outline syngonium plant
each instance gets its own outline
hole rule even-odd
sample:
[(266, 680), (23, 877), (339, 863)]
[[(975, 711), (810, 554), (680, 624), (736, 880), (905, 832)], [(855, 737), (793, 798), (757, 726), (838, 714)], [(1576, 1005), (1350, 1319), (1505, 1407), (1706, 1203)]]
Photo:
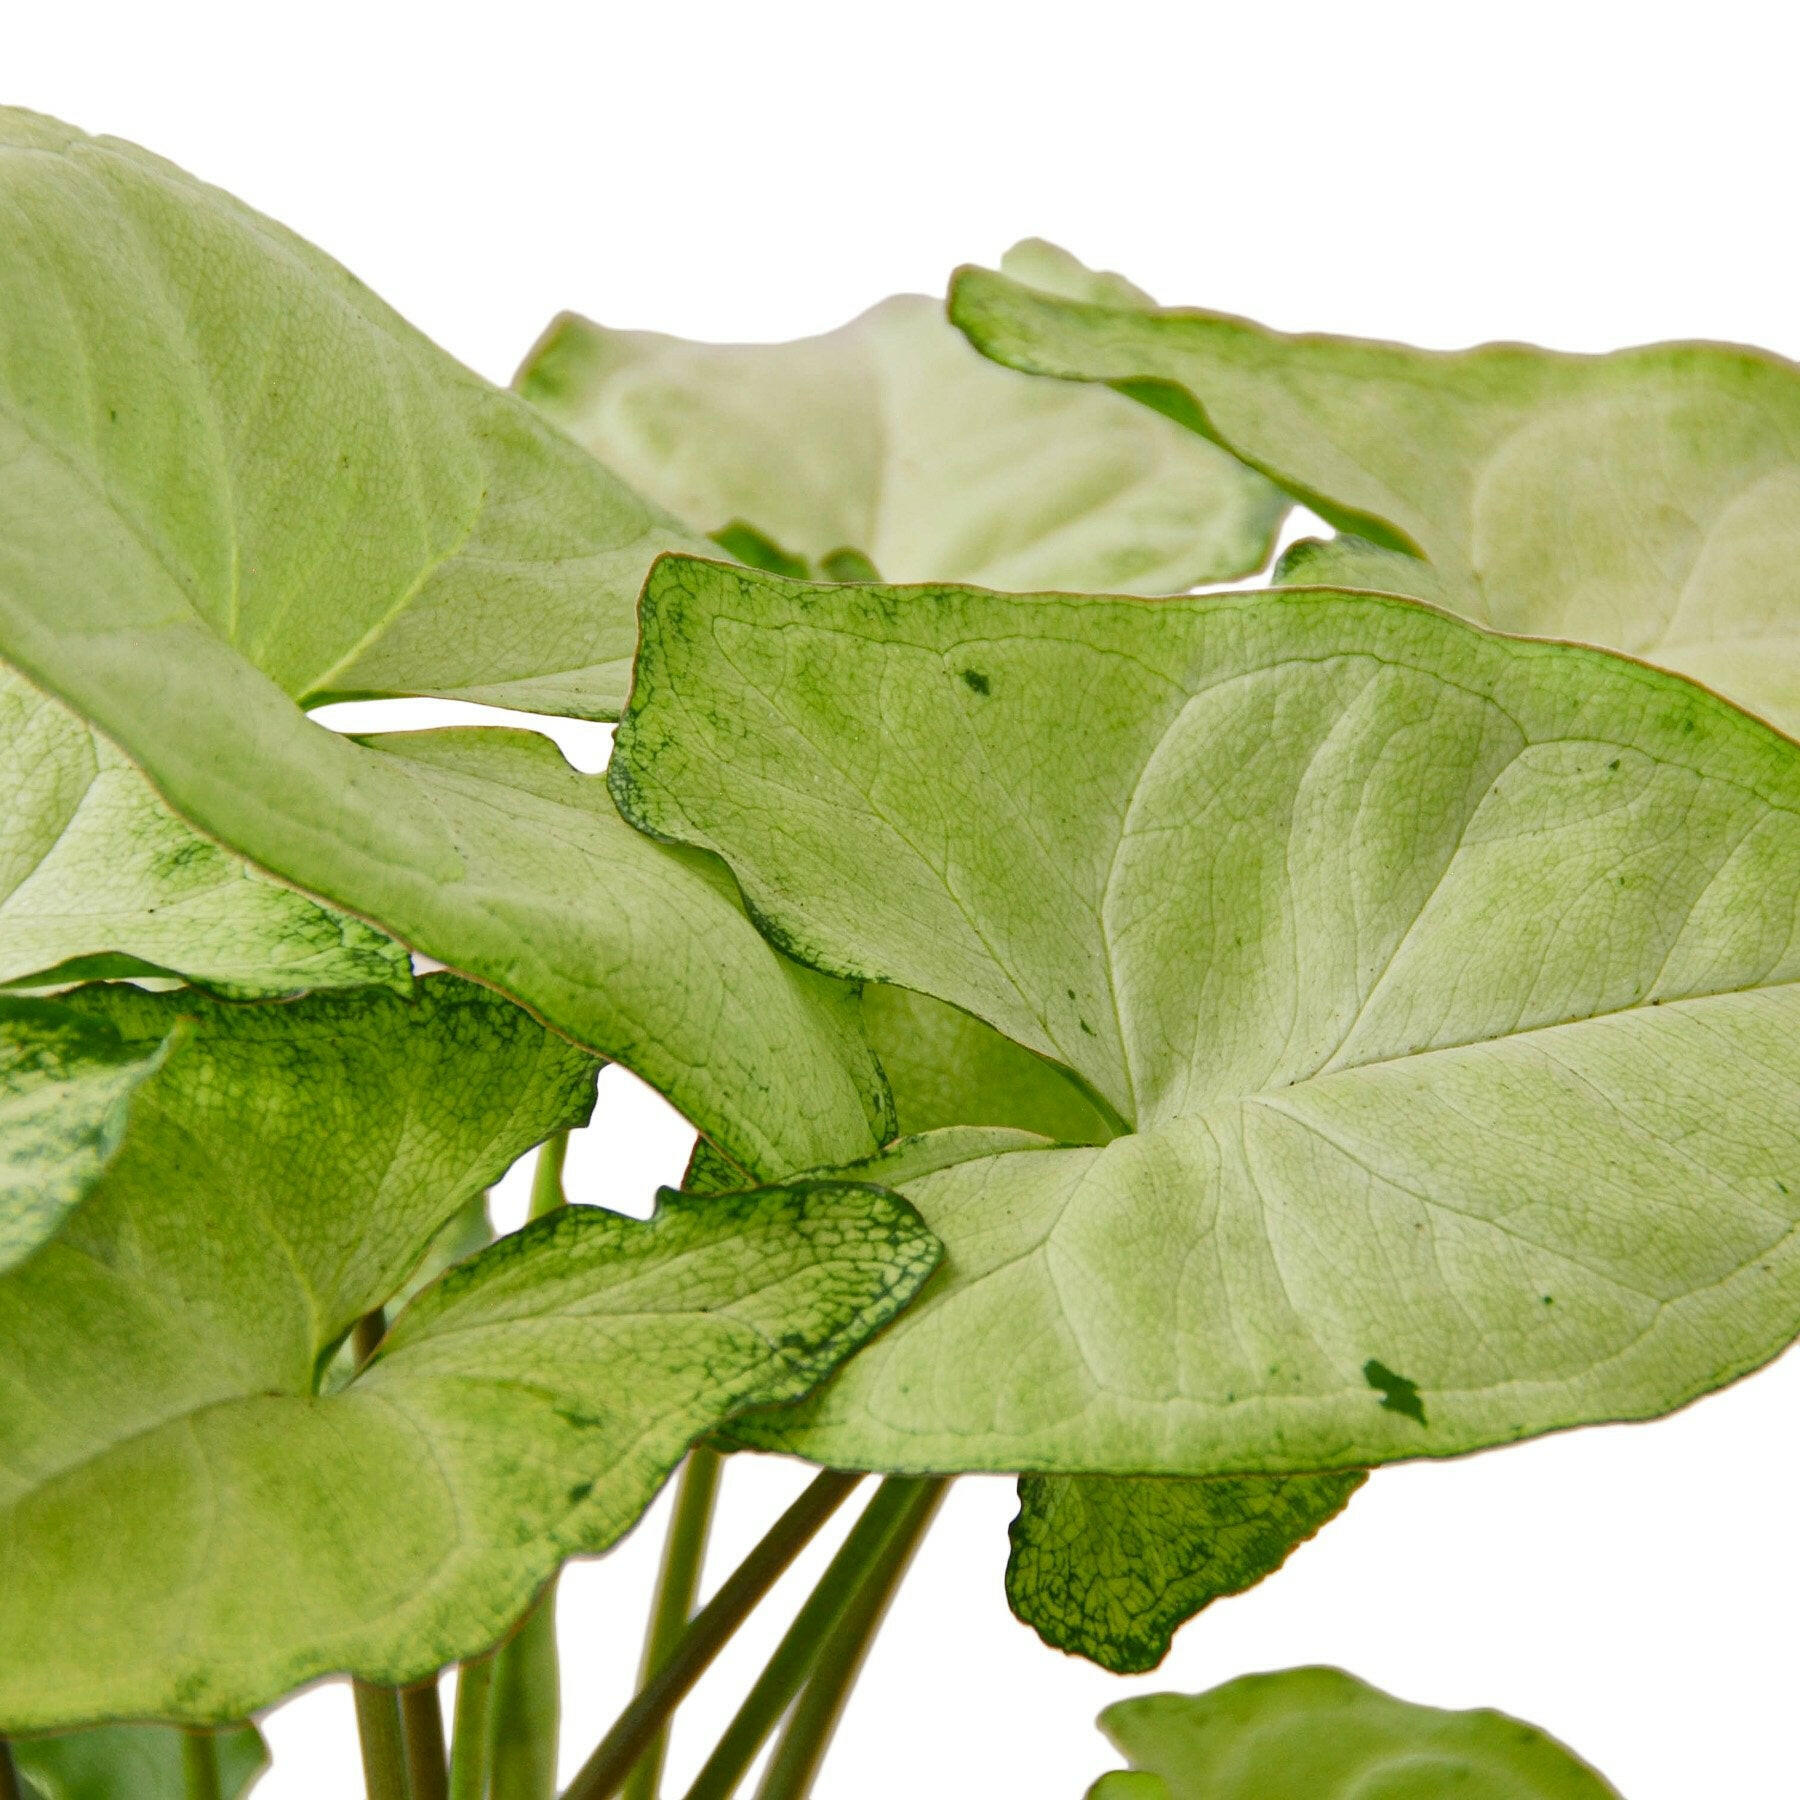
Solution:
[[(1800, 774), (1788, 553), (1800, 444), (1800, 372), (1762, 353), (1683, 345), (1581, 359), (1510, 347), (1443, 357), (1178, 313), (1036, 241), (936, 301), (901, 296), (822, 339), (727, 348), (559, 319), (505, 393), (461, 369), (316, 249), (147, 153), (17, 111), (0, 115), (0, 768), (0, 1797), (239, 1795), (266, 1761), (250, 1718), (302, 1683), (348, 1673), (374, 1800), (547, 1800), (556, 1793), (555, 1574), (616, 1542), (681, 1467), (640, 1689), (564, 1794), (654, 1800), (668, 1717), (731, 1632), (867, 1471), (885, 1477), (690, 1789), (732, 1794), (779, 1725), (763, 1800), (807, 1793), (869, 1641), (950, 1477), (976, 1469), (1021, 1477), (1004, 1591), (1046, 1641), (1120, 1672), (1154, 1667), (1184, 1619), (1275, 1571), (1379, 1466), (1670, 1410), (1766, 1362), (1800, 1333)], [(1106, 1796), (1609, 1794), (1603, 1780), (1529, 1726), (1403, 1705), (1335, 1671), (1301, 1670), (1111, 1709), (1106, 1725), (1135, 1764), (1100, 1781)], [(690, 1175), (646, 1223), (563, 1203), (560, 1152), (610, 1058), (667, 1095), (701, 1133)], [(481, 727), (347, 738), (308, 715), (330, 701), (416, 695), (622, 723), (608, 776), (578, 774), (540, 733)], [(749, 1448), (804, 1457), (821, 1472), (705, 1607), (693, 1610), (722, 1457)], [(1294, 499), (1341, 529), (1284, 555), (1272, 589), (1191, 595), (1260, 570)], [(484, 1190), (535, 1149), (532, 1222), (493, 1242)], [(460, 1668), (449, 1755), (435, 1677)]]

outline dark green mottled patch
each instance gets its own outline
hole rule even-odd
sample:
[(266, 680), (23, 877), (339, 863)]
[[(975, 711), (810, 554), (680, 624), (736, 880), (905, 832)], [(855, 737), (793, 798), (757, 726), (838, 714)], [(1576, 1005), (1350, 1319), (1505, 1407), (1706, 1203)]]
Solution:
[(1426, 1412), (1416, 1383), (1389, 1369), (1377, 1359), (1371, 1359), (1363, 1365), (1364, 1377), (1370, 1387), (1381, 1394), (1380, 1407), (1413, 1419), (1422, 1427), (1427, 1424)]
[(1021, 1477), (1020, 1510), (1012, 1524), (1005, 1590), (1014, 1613), (1052, 1646), (1087, 1658), (1116, 1673), (1138, 1673), (1155, 1667), (1168, 1652), (1175, 1629), (1216, 1599), (1246, 1590), (1280, 1567), (1292, 1551), (1336, 1515), (1366, 1478), (1361, 1470), (1314, 1475), (1215, 1477)]

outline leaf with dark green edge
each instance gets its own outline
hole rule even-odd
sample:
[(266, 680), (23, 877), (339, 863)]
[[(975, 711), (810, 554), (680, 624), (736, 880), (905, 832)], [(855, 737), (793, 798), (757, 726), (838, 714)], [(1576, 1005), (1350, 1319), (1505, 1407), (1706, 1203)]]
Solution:
[(68, 985), (89, 978), (168, 976), (241, 998), (370, 985), (410, 988), (410, 962), (403, 947), (363, 923), (266, 879), (176, 818), (130, 761), (58, 703), (0, 666), (0, 788), (8, 797), (0, 823), (0, 987)]
[(1013, 1612), (1050, 1646), (1088, 1658), (1115, 1673), (1140, 1673), (1156, 1667), (1168, 1653), (1175, 1630), (1216, 1599), (1246, 1591), (1283, 1565), (1290, 1553), (1337, 1515), (1366, 1476), (1351, 1471), (1314, 1475), (1215, 1477), (1026, 1476), (1019, 1481), (1020, 1510), (1011, 1525), (1006, 1591)]
[[(1228, 315), (1067, 299), (984, 270), (964, 269), (953, 282), (950, 314), (977, 347), (1006, 366), (1125, 390), (1242, 457), (1343, 530), (1431, 562), (1431, 597), (1499, 630), (1602, 644), (1701, 680), (1792, 733), (1800, 728), (1800, 368), (1767, 352), (1713, 343), (1666, 343), (1595, 356), (1503, 344), (1450, 353), (1327, 335), (1287, 336)], [(1392, 563), (1402, 593), (1424, 591)]]
[[(20, 1773), (40, 1800), (189, 1800), (183, 1765), (183, 1734), (178, 1728), (153, 1723), (97, 1726), (58, 1735), (19, 1740), (11, 1747)], [(220, 1774), (220, 1800), (238, 1800), (269, 1765), (269, 1751), (258, 1729), (248, 1724), (217, 1733), (214, 1739)]]
[(1104, 1143), (1118, 1129), (1066, 1069), (1006, 1038), (973, 1015), (920, 992), (873, 983), (863, 990), (863, 1019), (870, 1043), (889, 1080), (899, 1133), (908, 1136), (951, 1125), (999, 1125), (1016, 1127), (1062, 1143)]
[(625, 1063), (758, 1174), (860, 1156), (889, 1135), (886, 1099), (851, 1008), (771, 954), (741, 914), (728, 878), (701, 859), (661, 850), (621, 825), (599, 782), (582, 782), (543, 744), (513, 733), (355, 743), (308, 721), (298, 705), (346, 692), (429, 692), (604, 715), (621, 698), (635, 633), (632, 603), (645, 562), (673, 535), (522, 401), (481, 384), (419, 339), (338, 269), (276, 227), (143, 153), (20, 113), (0, 113), (0, 200), (9, 233), (0, 300), (0, 654), (121, 748), (184, 821), (285, 883), (377, 926), (410, 949), (501, 989), (583, 1045)]
[(296, 701), (427, 694), (593, 718), (613, 717), (628, 687), (637, 588), (658, 551), (694, 540), (516, 398), (473, 375), (404, 322), (339, 265), (280, 226), (142, 149), (10, 108), (0, 112), (0, 197), (10, 250), (0, 280), (0, 429), (9, 475), (0, 533), (4, 587), (56, 591), (115, 632), (132, 617), (166, 635), (170, 653), (195, 635), (230, 648)]
[(403, 1683), (491, 1646), (565, 1557), (603, 1550), (634, 1522), (693, 1439), (741, 1409), (795, 1399), (909, 1298), (938, 1258), (938, 1244), (899, 1197), (839, 1180), (689, 1202), (668, 1195), (650, 1224), (591, 1208), (561, 1208), (452, 1268), (405, 1307), (370, 1362), (336, 1393), (317, 1379), (352, 1321), (390, 1297), (443, 1223), (545, 1133), (579, 1123), (592, 1101), (593, 1060), (504, 1001), (454, 977), (428, 977), (411, 1004), (377, 992), (244, 1007), (118, 988), (84, 989), (67, 1003), (148, 1041), (180, 1010), (192, 1034), (141, 1093), (116, 1158), (58, 1234), (0, 1280), (0, 1731), (16, 1735), (115, 1717), (225, 1723), (334, 1670)]
[(1008, 589), (1046, 587), (1164, 593), (1248, 573), (1264, 563), (1287, 504), (1270, 484), (1227, 454), (1111, 395), (1029, 382), (982, 359), (946, 324), (940, 301), (913, 295), (893, 297), (827, 335), (774, 345), (717, 345), (607, 328), (567, 313), (552, 324), (516, 377), (517, 390), (634, 484), (746, 562), (773, 572), (834, 579), (961, 580)]
[(797, 585), (721, 565), (670, 559), (647, 585), (635, 697), (614, 752), (615, 793), (646, 827), (726, 856), (757, 918), (787, 948), (846, 980), (886, 980), (933, 993), (1073, 1071), (1131, 1129), (1106, 1145), (979, 1153), (925, 1175), (865, 1174), (906, 1192), (948, 1247), (943, 1277), (835, 1381), (783, 1419), (755, 1425), (759, 1440), (839, 1467), (1126, 1474), (1296, 1474), (1466, 1451), (1584, 1422), (1657, 1416), (1767, 1361), (1800, 1326), (1800, 748), (1690, 682), (1595, 650), (1492, 635), (1406, 600), (1303, 589), (1154, 601)]
[(1119, 1701), (1100, 1714), (1101, 1727), (1138, 1770), (1161, 1777), (1171, 1800), (1425, 1800), (1617, 1800), (1617, 1790), (1572, 1751), (1537, 1728), (1493, 1710), (1449, 1711), (1403, 1702), (1336, 1668), (1308, 1667), (1242, 1677), (1200, 1695), (1150, 1694)]
[(104, 1020), (51, 1000), (0, 996), (0, 1272), (19, 1262), (54, 1232), (92, 1186), (120, 1147), (134, 1093), (159, 1069), (181, 1028), (172, 1018), (163, 1038), (126, 1040)]
[(682, 1180), (682, 1191), (694, 1194), (730, 1193), (744, 1190), (756, 1185), (753, 1180), (703, 1137), (697, 1140)]

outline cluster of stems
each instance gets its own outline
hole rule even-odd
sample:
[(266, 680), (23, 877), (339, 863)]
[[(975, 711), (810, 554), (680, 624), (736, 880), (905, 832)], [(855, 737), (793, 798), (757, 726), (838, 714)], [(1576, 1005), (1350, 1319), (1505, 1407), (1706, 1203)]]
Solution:
[[(781, 1729), (755, 1800), (805, 1800), (877, 1629), (948, 1484), (943, 1477), (890, 1477), (881, 1481), (691, 1785), (685, 1800), (722, 1800), (736, 1792), (771, 1736)], [(659, 1800), (671, 1716), (716, 1656), (863, 1478), (831, 1469), (820, 1472), (702, 1607), (695, 1607), (721, 1470), (720, 1453), (703, 1444), (695, 1447), (681, 1469), (646, 1634), (639, 1689), (565, 1790), (561, 1800)], [(556, 1800), (559, 1681), (552, 1582), (499, 1647), (459, 1666), (449, 1751), (435, 1678), (402, 1688), (353, 1684), (367, 1800)], [(542, 1147), (534, 1177), (531, 1218), (561, 1205), (565, 1135)], [(358, 1322), (352, 1344), (359, 1365), (373, 1353), (385, 1326), (379, 1311)], [(217, 1760), (210, 1778), (189, 1772), (188, 1800), (218, 1800)], [(211, 1736), (192, 1733), (187, 1743), (211, 1750)], [(0, 1800), (11, 1798), (0, 1767)]]

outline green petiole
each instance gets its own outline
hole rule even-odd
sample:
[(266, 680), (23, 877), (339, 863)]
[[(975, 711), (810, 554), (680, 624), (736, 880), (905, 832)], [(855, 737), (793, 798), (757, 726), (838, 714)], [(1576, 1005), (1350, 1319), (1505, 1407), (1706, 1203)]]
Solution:
[(858, 1483), (861, 1475), (825, 1469), (810, 1483), (692, 1621), (658, 1674), (639, 1690), (564, 1793), (563, 1800), (610, 1800), (673, 1711), (745, 1618)]
[(880, 1577), (889, 1565), (891, 1545), (917, 1507), (921, 1490), (935, 1495), (942, 1484), (918, 1478), (890, 1477), (884, 1480), (791, 1624), (771, 1658), (688, 1791), (687, 1800), (724, 1800), (736, 1790), (759, 1750), (800, 1689), (842, 1620), (857, 1609), (864, 1586)]
[[(686, 1460), (679, 1478), (652, 1607), (640, 1674), (640, 1685), (649, 1681), (666, 1665), (693, 1613), (723, 1460), (717, 1452), (697, 1444)], [(667, 1726), (658, 1729), (632, 1771), (624, 1789), (625, 1800), (656, 1800), (668, 1739)]]
[(757, 1800), (805, 1800), (874, 1638), (919, 1545), (947, 1491), (948, 1478), (924, 1478), (907, 1482), (890, 1532), (866, 1578), (819, 1645), (807, 1682), (790, 1714), (758, 1790)]

